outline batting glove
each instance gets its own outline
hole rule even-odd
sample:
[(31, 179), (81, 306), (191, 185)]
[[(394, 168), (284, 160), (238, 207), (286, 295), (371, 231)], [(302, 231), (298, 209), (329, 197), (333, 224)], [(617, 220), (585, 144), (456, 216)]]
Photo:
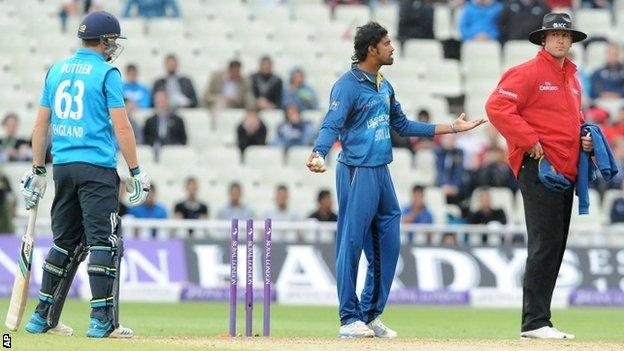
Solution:
[(128, 200), (131, 205), (135, 206), (144, 203), (148, 195), (151, 186), (151, 182), (147, 174), (141, 171), (139, 167), (136, 167), (130, 170), (131, 177), (126, 181), (126, 192), (129, 193)]
[(29, 210), (33, 208), (37, 205), (40, 198), (42, 198), (45, 192), (47, 184), (46, 179), (46, 171), (45, 167), (34, 167), (25, 173), (21, 180), (21, 193), (24, 198), (26, 210)]

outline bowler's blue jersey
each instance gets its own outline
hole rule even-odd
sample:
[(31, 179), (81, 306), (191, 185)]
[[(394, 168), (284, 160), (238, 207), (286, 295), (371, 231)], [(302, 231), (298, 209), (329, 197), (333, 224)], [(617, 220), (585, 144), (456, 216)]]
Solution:
[(395, 97), (394, 91), (390, 83), (378, 73), (376, 77), (359, 69), (354, 65), (350, 70), (342, 75), (332, 88), (329, 109), (322, 123), (314, 150), (318, 152), (325, 158), (336, 138), (341, 141), (342, 149), (337, 161), (350, 166), (357, 166), (374, 167), (387, 164), (392, 162), (392, 148), (390, 136), (390, 126), (403, 136), (409, 136), (432, 137), (435, 132), (435, 125), (411, 121), (407, 119)]
[(81, 47), (74, 56), (56, 63), (50, 69), (47, 75), (40, 102), (42, 106), (50, 108), (51, 112), (52, 144), (53, 165), (77, 162), (87, 163), (108, 168), (116, 168), (116, 153), (112, 123), (108, 108), (124, 108), (122, 83), (120, 73), (117, 68), (105, 62), (101, 53)]

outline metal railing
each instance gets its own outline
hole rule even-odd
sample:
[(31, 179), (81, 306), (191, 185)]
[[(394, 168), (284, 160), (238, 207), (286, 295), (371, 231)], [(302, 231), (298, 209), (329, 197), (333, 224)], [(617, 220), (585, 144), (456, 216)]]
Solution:
[[(412, 242), (416, 244), (447, 245), (461, 245), (476, 246), (481, 245), (496, 246), (502, 243), (523, 244), (526, 240), (526, 227), (512, 224), (506, 225), (493, 223), (486, 225), (451, 224), (401, 224), (401, 242)], [(200, 239), (229, 240), (231, 222), (221, 220), (141, 219), (126, 217), (121, 220), (125, 236), (147, 239), (188, 238)], [(320, 222), (313, 220), (305, 220), (295, 222), (273, 221), (273, 241), (310, 243), (331, 242), (335, 240), (336, 222)], [(569, 245), (582, 246), (624, 247), (624, 225), (577, 225), (571, 227), (568, 240)], [(37, 221), (36, 236), (51, 236), (50, 219), (42, 219)], [(16, 234), (20, 235), (25, 232), (26, 218), (15, 218), (14, 222)], [(258, 219), (256, 223), (256, 236), (261, 239), (263, 229), (262, 220)], [(244, 231), (245, 221), (239, 221), (240, 230)]]

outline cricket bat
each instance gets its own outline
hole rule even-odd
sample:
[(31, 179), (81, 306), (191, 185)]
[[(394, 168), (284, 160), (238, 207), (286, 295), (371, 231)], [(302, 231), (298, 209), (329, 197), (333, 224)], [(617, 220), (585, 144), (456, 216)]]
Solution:
[(26, 232), (22, 238), (21, 250), (18, 260), (10, 303), (5, 322), (5, 326), (12, 331), (16, 331), (21, 321), (25, 308), (29, 290), (29, 284), (31, 271), (32, 255), (34, 239), (33, 240), (37, 211), (37, 205), (30, 210)]

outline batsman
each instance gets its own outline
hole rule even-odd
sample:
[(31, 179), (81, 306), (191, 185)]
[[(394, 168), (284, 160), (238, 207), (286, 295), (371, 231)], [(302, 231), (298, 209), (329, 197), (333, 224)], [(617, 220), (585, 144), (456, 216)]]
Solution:
[(92, 295), (90, 320), (87, 336), (98, 338), (127, 338), (133, 336), (133, 331), (120, 325), (118, 321), (118, 294), (119, 278), (118, 271), (121, 253), (118, 189), (120, 179), (117, 173), (115, 137), (132, 175), (126, 186), (131, 204), (141, 204), (146, 198), (150, 183), (149, 178), (139, 168), (133, 131), (124, 108), (121, 74), (111, 63), (122, 50), (117, 40), (122, 39), (119, 21), (111, 14), (104, 12), (94, 12), (85, 17), (77, 30), (83, 46), (71, 57), (58, 62), (51, 67), (46, 76), (32, 138), (33, 156), (33, 168), (24, 175), (21, 190), (27, 209), (35, 207), (45, 191), (46, 183), (45, 153), (48, 134), (51, 126), (51, 148), (53, 159), (53, 176), (55, 192), (51, 213), (54, 244), (43, 263), (43, 273), (38, 305), (25, 328), (29, 333), (48, 333), (72, 335), (74, 330), (58, 321), (70, 286), (79, 265), (88, 256), (88, 275)]

